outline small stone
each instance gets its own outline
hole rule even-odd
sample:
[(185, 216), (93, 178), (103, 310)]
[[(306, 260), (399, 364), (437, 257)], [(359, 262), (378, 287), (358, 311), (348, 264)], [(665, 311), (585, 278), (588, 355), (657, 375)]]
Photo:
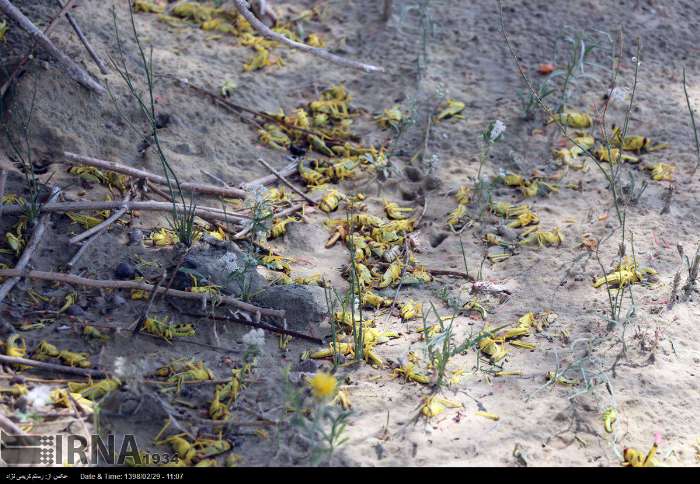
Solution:
[(308, 359), (298, 363), (293, 370), (297, 372), (310, 373), (315, 373), (317, 370), (319, 365), (315, 360)]
[(115, 269), (115, 278), (123, 280), (129, 280), (133, 279), (136, 273), (136, 270), (134, 266), (127, 262), (120, 262)]
[(434, 176), (430, 176), (426, 177), (424, 181), (424, 186), (426, 190), (435, 190), (439, 188), (442, 184), (442, 180), (438, 177)]
[(112, 299), (112, 304), (117, 307), (126, 304), (126, 299), (122, 296), (118, 294), (115, 294)]
[(266, 282), (255, 270), (257, 264), (255, 260), (232, 245), (228, 245), (221, 247), (196, 247), (189, 252), (175, 278), (174, 287), (182, 289), (192, 286), (192, 275), (196, 278), (200, 286), (210, 284), (222, 286), (224, 292), (235, 297), (245, 296), (258, 292), (265, 286)]
[(139, 229), (133, 229), (128, 233), (129, 237), (129, 245), (140, 245), (143, 241), (144, 236), (142, 231)]
[(67, 315), (75, 317), (79, 317), (84, 315), (85, 313), (83, 309), (79, 306), (74, 304), (67, 308), (66, 313)]
[(156, 116), (156, 127), (157, 129), (161, 129), (167, 127), (170, 123), (171, 118), (169, 114), (165, 113), (161, 113)]
[(406, 176), (409, 180), (413, 182), (417, 182), (421, 180), (423, 176), (422, 172), (418, 169), (414, 167), (410, 166), (409, 166), (404, 169), (404, 172)]
[(430, 241), (431, 247), (435, 248), (442, 244), (449, 236), (449, 233), (445, 231), (439, 231), (441, 232), (436, 232), (431, 235)]

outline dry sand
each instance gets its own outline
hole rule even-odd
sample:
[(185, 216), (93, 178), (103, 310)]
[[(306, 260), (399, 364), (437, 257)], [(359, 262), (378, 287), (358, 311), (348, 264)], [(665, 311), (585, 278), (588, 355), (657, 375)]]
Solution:
[[(413, 119), (394, 146), (389, 179), (383, 182), (365, 177), (343, 183), (343, 191), (365, 191), (371, 213), (380, 214), (383, 197), (420, 210), (425, 199), (428, 208), (414, 236), (418, 259), (428, 267), (464, 270), (459, 238), (447, 232), (446, 217), (455, 206), (454, 193), (460, 185), (475, 183), (483, 130), (497, 118), (508, 126), (502, 142), (496, 144), (483, 170), (488, 177), (504, 172), (562, 174), (559, 192), (526, 200), (539, 215), (543, 229), (560, 228), (565, 240), (559, 248), (525, 248), (501, 263), (482, 262), (485, 249), (478, 226), (461, 233), (470, 273), (509, 289), (506, 297), (482, 296), (491, 326), (512, 325), (527, 311), (557, 313), (556, 323), (529, 339), (537, 344), (535, 351), (510, 347), (503, 369), (522, 371), (522, 376), (495, 377), (475, 368), (475, 352), (451, 359), (449, 369), (464, 369), (464, 377), (441, 393), (464, 404), (429, 420), (415, 416), (430, 388), (393, 378), (391, 368), (343, 367), (338, 375), (353, 404), (347, 441), (330, 463), (345, 466), (618, 466), (625, 446), (647, 451), (657, 432), (663, 437), (657, 460), (666, 465), (698, 465), (700, 397), (697, 374), (700, 356), (697, 295), (667, 311), (672, 281), (680, 266), (676, 245), (692, 256), (698, 243), (698, 173), (691, 174), (696, 162), (680, 73), (686, 66), (691, 99), (700, 99), (700, 66), (697, 61), (699, 4), (685, 1), (561, 1), (505, 0), (505, 22), (523, 66), (535, 80), (539, 62), (565, 62), (565, 35), (583, 31), (600, 42), (585, 80), (579, 76), (570, 105), (591, 112), (608, 90), (611, 44), (602, 31), (615, 38), (622, 27), (625, 43), (618, 85), (632, 87), (636, 37), (642, 41), (641, 66), (629, 130), (670, 145), (668, 149), (644, 156), (642, 164), (626, 170), (649, 184), (638, 203), (627, 207), (626, 224), (640, 265), (658, 271), (657, 281), (634, 287), (635, 315), (626, 325), (607, 332), (608, 296), (604, 289), (593, 289), (592, 280), (603, 273), (594, 255), (581, 245), (583, 235), (600, 240), (617, 224), (606, 181), (590, 161), (588, 171), (564, 171), (551, 157), (561, 138), (553, 125), (544, 128), (542, 115), (523, 121), (516, 94), (524, 88), (501, 37), (496, 1), (431, 1), (424, 17), (415, 1), (399, 1), (388, 24), (381, 21), (379, 1), (327, 1), (323, 20), (305, 23), (344, 55), (387, 67), (385, 74), (364, 74), (280, 47), (284, 65), (246, 74), (242, 71), (251, 51), (232, 38), (215, 39), (195, 27), (171, 28), (148, 14), (137, 14), (136, 23), (145, 44), (153, 46), (159, 111), (171, 114), (172, 122), (161, 134), (170, 162), (182, 179), (211, 183), (202, 169), (235, 186), (268, 173), (255, 159), (262, 157), (278, 168), (287, 164), (286, 153), (260, 145), (253, 127), (178, 83), (183, 78), (216, 92), (225, 79), (236, 82), (233, 101), (263, 112), (289, 111), (311, 100), (330, 85), (344, 82), (359, 113), (355, 128), (365, 144), (386, 142), (393, 134), (378, 129), (371, 117), (398, 103)], [(58, 162), (64, 150), (129, 164), (160, 173), (158, 158), (138, 154), (139, 138), (126, 127), (109, 96), (98, 98), (78, 87), (40, 53), (9, 98), (9, 112), (3, 119), (14, 133), (36, 87), (37, 105), (30, 129), (34, 161), (53, 174), (52, 182), (67, 185), (67, 197), (99, 200), (104, 194), (98, 186), (86, 191)], [(149, 370), (183, 353), (202, 359), (223, 379), (241, 351), (241, 337), (249, 328), (218, 322), (219, 345), (232, 349), (227, 353), (179, 340), (175, 345), (146, 337), (116, 337), (101, 349), (87, 346), (76, 334), (54, 329), (76, 323), (64, 315), (45, 329), (25, 334), (30, 345), (42, 339), (92, 352), (98, 364), (110, 369), (119, 355)], [(295, 260), (299, 274), (321, 272), (340, 289), (347, 287), (338, 269), (349, 260), (341, 247), (325, 250), (324, 214), (307, 211), (310, 225), (296, 224), (273, 245)], [(242, 392), (241, 405), (271, 416), (284, 415), (280, 367), (297, 364), (300, 354), (314, 345), (294, 340), (284, 353), (269, 334), (252, 383)], [(244, 465), (306, 465), (286, 429), (265, 438), (245, 432), (230, 436)], [(80, 268), (93, 277), (110, 277), (118, 257), (139, 255), (167, 266), (172, 262), (171, 249), (125, 249), (127, 228), (117, 227), (86, 255)], [(60, 23), (50, 37), (109, 87), (129, 121), (140, 122), (139, 113), (115, 71), (101, 77), (65, 21)], [(82, 1), (73, 14), (101, 56), (116, 55), (111, 13), (106, 1)], [(162, 411), (146, 396), (137, 414), (118, 417), (119, 408), (107, 408), (101, 423), (105, 430), (135, 434), (147, 446), (162, 424)], [(420, 181), (410, 181), (403, 170), (423, 144), (428, 115), (442, 95), (465, 102), (464, 119), (432, 125)], [(378, 326), (402, 336), (376, 349), (388, 363), (413, 351), (424, 354), (418, 322), (380, 316)], [(40, 270), (57, 270), (73, 255), (66, 239), (79, 228), (60, 215), (33, 265)], [(457, 278), (441, 277), (423, 287), (402, 289), (402, 297), (435, 303), (442, 315), (450, 313), (439, 294), (468, 296), (472, 284)], [(116, 326), (128, 326), (143, 308), (137, 302), (106, 316), (99, 314), (98, 291), (80, 291), (84, 313), (78, 319)], [(668, 182), (654, 182), (642, 165), (662, 161), (677, 165), (669, 214), (660, 214)], [(26, 40), (14, 25), (0, 51), (6, 69), (26, 50)], [(545, 385), (546, 372), (578, 364), (566, 375), (582, 380), (581, 366), (592, 387)], [(14, 323), (29, 321), (27, 298), (16, 288), (1, 316)], [(15, 1), (39, 25), (55, 13), (54, 1)], [(198, 341), (212, 344), (211, 322), (184, 316), (163, 302), (156, 310), (200, 327)], [(476, 313), (455, 319), (457, 340), (484, 327)], [(298, 13), (317, 2), (298, 0), (273, 3), (282, 15)], [(601, 246), (601, 262), (609, 270), (618, 250), (616, 235)], [(601, 413), (613, 404), (620, 414), (613, 434), (604, 432)], [(495, 199), (515, 203), (523, 199), (517, 190), (501, 186), (492, 191)], [(60, 301), (68, 289), (32, 282), (34, 288)], [(131, 222), (136, 227), (166, 226), (164, 219), (145, 215)], [(607, 117), (618, 125), (624, 120), (624, 104), (612, 104)], [(7, 193), (20, 191), (21, 177), (12, 173)], [(125, 2), (116, 2), (120, 24), (127, 29)], [(480, 409), (499, 415), (498, 422), (474, 415)], [(129, 62), (136, 63), (132, 40), (126, 40)], [(17, 218), (4, 216), (1, 229), (7, 231)], [(187, 399), (206, 398), (195, 389)], [(492, 230), (494, 220), (487, 219), (483, 228)], [(12, 150), (0, 143), (8, 158)]]

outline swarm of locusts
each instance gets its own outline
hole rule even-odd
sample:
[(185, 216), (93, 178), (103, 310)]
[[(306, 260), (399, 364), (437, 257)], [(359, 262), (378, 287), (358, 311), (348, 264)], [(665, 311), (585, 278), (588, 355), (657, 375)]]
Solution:
[[(268, 39), (258, 34), (251, 25), (238, 11), (235, 7), (224, 5), (220, 7), (187, 1), (177, 3), (166, 11), (166, 6), (147, 0), (134, 0), (134, 12), (157, 14), (160, 21), (172, 27), (181, 27), (187, 24), (194, 24), (204, 31), (209, 33), (208, 40), (223, 40), (229, 36), (237, 38), (243, 46), (250, 47), (255, 54), (242, 66), (245, 72), (260, 70), (272, 66), (280, 66), (284, 64), (282, 58), (273, 54), (274, 49), (280, 46), (279, 42)], [(275, 19), (275, 24), (272, 28), (273, 31), (296, 42), (302, 42), (309, 46), (319, 48), (324, 47), (325, 43), (316, 33), (303, 34), (295, 29), (293, 23)], [(322, 14), (322, 7), (315, 7), (300, 14), (296, 18), (318, 19)]]

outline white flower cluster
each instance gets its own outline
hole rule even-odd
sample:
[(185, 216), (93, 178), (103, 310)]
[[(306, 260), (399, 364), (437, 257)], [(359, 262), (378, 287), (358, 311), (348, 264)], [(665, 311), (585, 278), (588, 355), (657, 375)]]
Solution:
[(233, 252), (227, 252), (221, 256), (218, 261), (219, 264), (224, 267), (227, 273), (232, 273), (237, 272), (241, 270), (238, 257)]
[(245, 345), (249, 346), (253, 346), (259, 348), (263, 348), (265, 341), (265, 337), (264, 330), (259, 328), (255, 328), (250, 331), (243, 336), (242, 340)]
[(501, 120), (497, 120), (493, 123), (491, 131), (489, 135), (490, 141), (493, 142), (497, 141), (500, 137), (506, 130), (506, 126)]
[(620, 87), (614, 87), (609, 91), (608, 96), (610, 100), (614, 103), (624, 103), (626, 99), (627, 95), (627, 89)]
[(38, 385), (31, 389), (26, 396), (27, 401), (32, 407), (36, 409), (40, 409), (46, 406), (50, 401), (50, 394), (52, 390), (52, 387), (45, 385)]
[(115, 358), (114, 365), (114, 373), (118, 378), (122, 378), (126, 376), (126, 370), (127, 362), (125, 357), (121, 356)]

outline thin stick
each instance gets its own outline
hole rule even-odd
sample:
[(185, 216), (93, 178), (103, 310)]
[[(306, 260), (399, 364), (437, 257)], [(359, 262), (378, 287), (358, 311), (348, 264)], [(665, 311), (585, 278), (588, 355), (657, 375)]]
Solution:
[(271, 171), (275, 177), (276, 177), (282, 182), (312, 205), (316, 205), (317, 202), (312, 199), (304, 193), (298, 188), (290, 182), (279, 172), (274, 168), (267, 163), (264, 159), (258, 157), (258, 162), (264, 165), (267, 169)]
[[(166, 178), (149, 172), (118, 163), (85, 156), (69, 152), (63, 152), (66, 158), (65, 162), (74, 165), (86, 165), (124, 174), (138, 178), (143, 178), (161, 185), (167, 186), (168, 182)], [(241, 199), (245, 198), (246, 194), (245, 191), (237, 188), (226, 187), (188, 182), (181, 182), (180, 187), (183, 192), (188, 191)]]
[(233, 421), (233, 419), (221, 420), (214, 420), (195, 417), (192, 419), (201, 424), (205, 424), (217, 426), (222, 425), (228, 426), (247, 427), (256, 427), (278, 425), (278, 423), (273, 421), (268, 420), (264, 421), (256, 422), (249, 422)]
[(7, 170), (3, 169), (1, 170), (0, 171), (0, 222), (2, 219), (3, 209), (2, 200), (4, 196), (7, 178)]
[(281, 328), (261, 322), (255, 322), (246, 320), (242, 318), (231, 317), (208, 314), (193, 313), (185, 312), (184, 315), (192, 317), (205, 318), (217, 321), (234, 321), (244, 325), (269, 331), (279, 334), (286, 335), (312, 342), (319, 344), (324, 344), (322, 339), (311, 336), (292, 330)]
[[(303, 133), (313, 135), (319, 135), (319, 131), (299, 127), (287, 122), (282, 118), (276, 117), (264, 112), (255, 110), (238, 104), (233, 103), (225, 99), (214, 93), (210, 92), (203, 88), (190, 83), (186, 80), (179, 80), (181, 84), (184, 84), (197, 92), (208, 97), (220, 105), (238, 114), (244, 122), (250, 121), (241, 116), (241, 112), (243, 112), (260, 117), (289, 129)], [(343, 144), (345, 140), (338, 139), (321, 132), (325, 140), (336, 143)], [(254, 124), (260, 128), (263, 128), (258, 123), (253, 121)]]
[(21, 375), (11, 374), (0, 374), (0, 379), (10, 379), (8, 380), (17, 379), (21, 383), (27, 382), (34, 383), (57, 384), (64, 384), (70, 381), (74, 381), (74, 379), (44, 379), (40, 378), (26, 377)]
[(153, 192), (165, 200), (171, 203), (173, 202), (173, 199), (166, 193), (160, 189), (154, 184), (149, 181), (146, 181), (148, 189), (152, 190)]
[(248, 8), (246, 0), (234, 0), (234, 4), (242, 16), (260, 33), (266, 37), (279, 42), (292, 48), (314, 55), (330, 62), (345, 66), (363, 70), (366, 72), (385, 72), (383, 67), (371, 65), (348, 59), (332, 54), (326, 50), (309, 46), (305, 44), (293, 41), (282, 35), (273, 31), (257, 18)]
[(683, 84), (684, 92), (690, 116), (693, 132), (696, 150), (697, 161), (695, 167), (692, 172), (694, 175), (700, 165), (700, 141), (698, 137), (698, 134), (695, 120), (694, 111), (691, 105), (689, 95), (687, 90), (686, 73), (685, 65), (683, 68)]
[(96, 370), (72, 367), (39, 361), (18, 357), (13, 357), (4, 355), (0, 355), (0, 363), (5, 364), (24, 365), (49, 370), (95, 378), (103, 378), (108, 377), (106, 373), (100, 370)]
[[(64, 283), (89, 287), (105, 288), (152, 291), (154, 287), (153, 285), (138, 281), (101, 280), (86, 278), (70, 274), (32, 270), (24, 272), (17, 269), (0, 269), (0, 277), (26, 277), (34, 279), (63, 282)], [(218, 295), (216, 301), (228, 304), (249, 312), (280, 318), (284, 318), (286, 311), (259, 307), (238, 300), (232, 297), (224, 295)], [(157, 292), (185, 299), (191, 299), (201, 301), (205, 301), (210, 298), (205, 294), (196, 293), (159, 287)]]
[[(91, 211), (110, 210), (122, 208), (124, 201), (87, 201), (83, 202), (64, 202), (48, 203), (41, 206), (40, 211), (48, 213), (56, 212), (79, 211)], [(196, 215), (206, 219), (208, 217), (217, 220), (230, 221), (242, 223), (250, 220), (250, 217), (237, 213), (225, 212), (217, 208), (196, 206), (194, 210)], [(180, 213), (189, 210), (179, 205), (173, 207), (173, 203), (152, 201), (130, 201), (126, 204), (128, 210), (157, 211), (167, 211), (172, 212), (173, 208)], [(9, 214), (15, 214), (24, 212), (24, 207), (20, 205), (8, 205), (4, 207), (4, 213)]]
[(211, 178), (225, 187), (230, 187), (230, 185), (220, 178), (213, 174), (203, 169), (200, 169), (200, 172), (205, 175)]
[(2, 413), (0, 413), (0, 427), (7, 433), (14, 435), (25, 435), (27, 434), (6, 416)]
[[(250, 190), (258, 186), (265, 186), (273, 184), (278, 178), (276, 175), (269, 175), (241, 184), (239, 188), (246, 190)], [(298, 167), (298, 162), (293, 162), (279, 170), (280, 175), (286, 177), (292, 176), (293, 174), (297, 173)]]
[[(453, 270), (430, 268), (425, 267), (424, 270), (432, 275), (439, 276), (451, 276), (456, 277), (463, 278), (470, 281), (477, 281), (474, 277), (464, 272)], [(377, 265), (384, 268), (389, 266), (391, 264), (383, 262), (379, 262)]]
[(67, 264), (66, 267), (71, 270), (77, 263), (82, 256), (92, 244), (94, 242), (103, 234), (103, 232), (99, 232), (89, 239), (83, 243), (80, 247), (76, 252), (72, 258)]
[[(18, 275), (4, 282), (0, 288), (0, 302), (2, 302), (7, 295), (21, 279), (21, 274), (26, 267), (42, 239), (50, 219), (50, 213), (42, 216), (35, 229), (30, 240), (22, 254), (14, 269), (18, 272)], [(55, 200), (60, 195), (60, 189), (53, 187), (49, 202)]]
[(425, 270), (432, 275), (440, 276), (440, 275), (457, 277), (465, 279), (471, 281), (475, 281), (475, 278), (466, 273), (459, 271), (448, 270), (431, 268), (426, 268)]
[(106, 89), (98, 83), (86, 72), (65, 54), (57, 48), (45, 34), (40, 30), (18, 9), (8, 0), (0, 0), (0, 9), (9, 17), (19, 24), (22, 29), (26, 31), (54, 57), (62, 66), (67, 74), (73, 79), (83, 86), (101, 95), (106, 93)]
[[(142, 313), (142, 314), (136, 321), (132, 333), (134, 335), (138, 333), (142, 329), (155, 300), (159, 288), (167, 277), (167, 272), (164, 270), (161, 277), (158, 282), (153, 288), (146, 307)], [(175, 272), (177, 272), (177, 268)], [(165, 290), (169, 289), (169, 287)]]
[(388, 22), (388, 21), (391, 17), (392, 13), (393, 1), (391, 0), (384, 0), (384, 4), (383, 11), (382, 19), (384, 22)]
[[(37, 46), (36, 38), (29, 52), (23, 56), (13, 71), (4, 84), (0, 88), (0, 98), (3, 97), (13, 82), (17, 79), (21, 72), (23, 67), (27, 64), (32, 57), (32, 55)], [(69, 8), (72, 8), (75, 0), (70, 0), (50, 22), (44, 30), (44, 35), (48, 35), (53, 28), (57, 23), (57, 21), (63, 14), (67, 12)]]
[(93, 235), (105, 231), (113, 223), (123, 216), (128, 210), (128, 203), (131, 197), (131, 194), (127, 194), (127, 196), (123, 199), (121, 208), (104, 221), (97, 225), (74, 237), (69, 240), (69, 244), (75, 244)]
[[(108, 71), (105, 65), (102, 61), (97, 55), (93, 48), (87, 39), (74, 18), (70, 13), (65, 13), (65, 16), (69, 22), (81, 42), (86, 49), (93, 60), (103, 75), (107, 75)], [(56, 0), (56, 2), (63, 10), (65, 7), (61, 0)]]

